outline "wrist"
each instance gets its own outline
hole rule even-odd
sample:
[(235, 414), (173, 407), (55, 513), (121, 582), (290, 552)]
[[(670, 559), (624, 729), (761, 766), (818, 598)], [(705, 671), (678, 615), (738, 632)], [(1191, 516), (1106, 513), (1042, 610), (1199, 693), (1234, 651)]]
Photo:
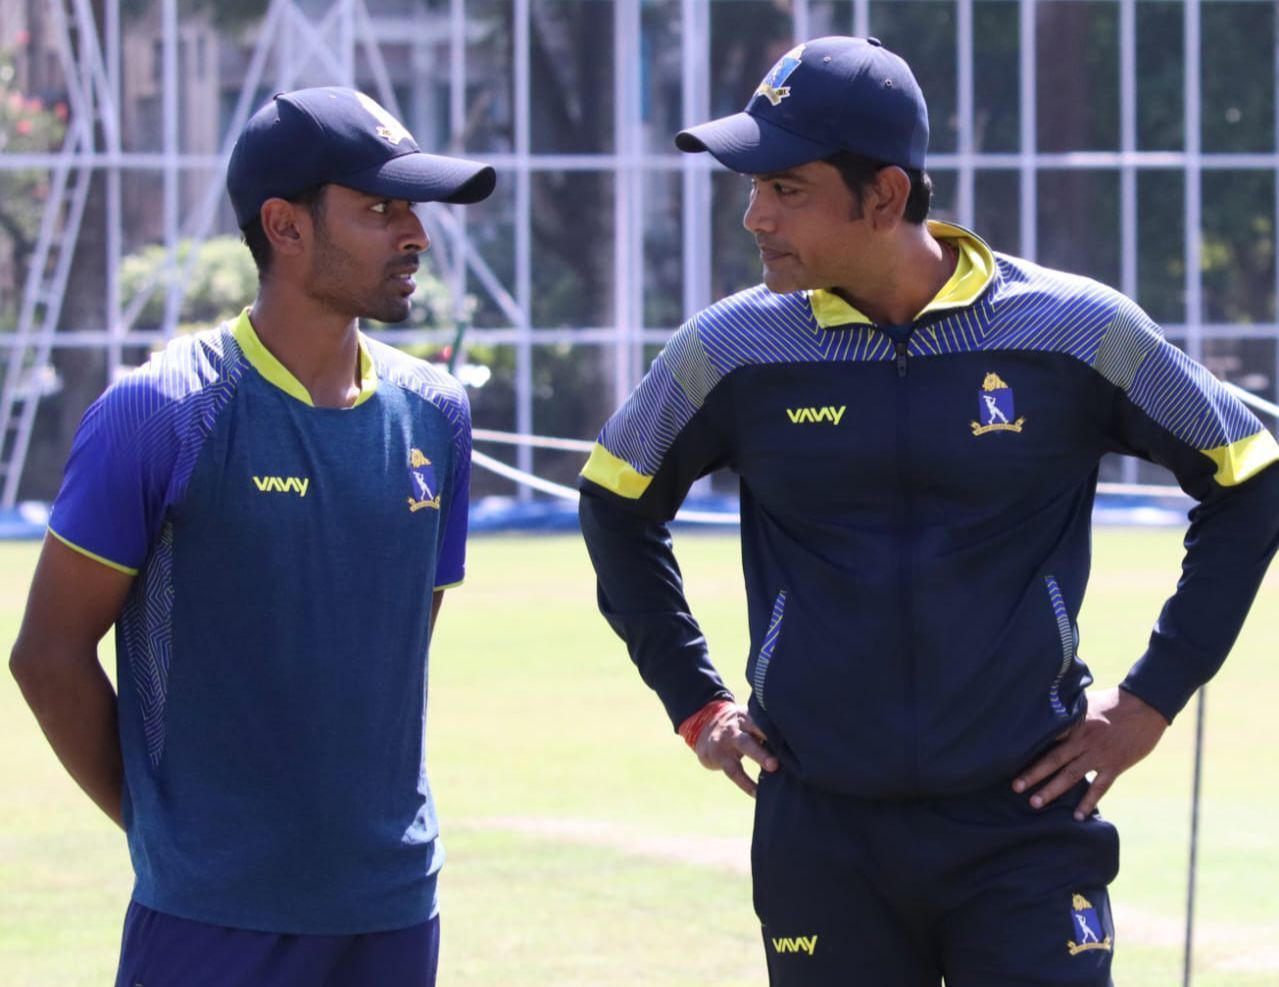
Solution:
[(677, 731), (689, 747), (695, 749), (702, 734), (708, 725), (717, 718), (724, 709), (734, 707), (735, 703), (728, 699), (716, 699), (708, 703), (699, 710), (684, 720), (679, 726)]

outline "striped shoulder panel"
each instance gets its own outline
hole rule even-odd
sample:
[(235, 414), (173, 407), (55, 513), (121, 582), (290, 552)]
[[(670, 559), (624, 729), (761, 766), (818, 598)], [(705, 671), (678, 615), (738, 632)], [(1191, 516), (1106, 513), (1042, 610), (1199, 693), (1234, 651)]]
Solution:
[(409, 355), (389, 345), (364, 337), (365, 344), (379, 379), (413, 393), (441, 412), (452, 427), (454, 444), (459, 456), (459, 462), (469, 462), (472, 444), (469, 401), (462, 384), (440, 367)]
[(733, 371), (753, 364), (877, 360), (891, 358), (891, 340), (866, 325), (854, 324), (834, 330), (822, 329), (814, 318), (811, 303), (805, 293), (777, 294), (760, 285), (725, 299), (699, 312), (673, 335), (635, 392), (604, 426), (582, 476), (629, 499), (641, 496), (676, 438), (718, 384)]
[(911, 350), (935, 354), (965, 350), (1041, 350), (1070, 355), (1093, 368), (1164, 429), (1217, 463), (1217, 481), (1225, 486), (1240, 482), (1279, 458), (1279, 447), (1261, 422), (1207, 371), (1175, 346), (1166, 343), (1161, 330), (1139, 306), (1118, 291), (1090, 279), (1047, 269), (1020, 259), (998, 255), (999, 277), (996, 289), (973, 307), (917, 332)]
[(975, 304), (915, 331), (911, 339), (911, 353), (925, 355), (1004, 349), (1051, 351), (1070, 355), (1092, 365), (1122, 295), (1092, 279), (1043, 268), (1023, 260), (996, 253), (997, 276), (991, 289)]
[(229, 323), (213, 329), (172, 340), (163, 350), (110, 386), (91, 411), (100, 418), (96, 425), (110, 442), (138, 449), (140, 463), (158, 465), (174, 455), (167, 483), (169, 504), (180, 500), (192, 473), (198, 454), (220, 411), (228, 404), (248, 364), (229, 330)]

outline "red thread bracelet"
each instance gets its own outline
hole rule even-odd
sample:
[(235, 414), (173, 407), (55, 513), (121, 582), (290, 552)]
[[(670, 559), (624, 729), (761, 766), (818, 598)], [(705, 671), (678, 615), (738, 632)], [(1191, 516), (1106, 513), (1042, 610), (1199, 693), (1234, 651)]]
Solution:
[(680, 725), (677, 731), (690, 748), (695, 748), (700, 737), (705, 728), (719, 713), (724, 707), (735, 705), (731, 700), (718, 699), (712, 701), (684, 720)]

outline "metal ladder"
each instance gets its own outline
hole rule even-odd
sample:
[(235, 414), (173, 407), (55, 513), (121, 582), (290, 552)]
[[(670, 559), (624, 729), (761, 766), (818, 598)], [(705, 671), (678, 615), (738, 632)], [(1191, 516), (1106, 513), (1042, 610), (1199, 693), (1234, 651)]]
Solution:
[(51, 370), (50, 357), (92, 177), (92, 165), (76, 161), (93, 150), (93, 122), (95, 118), (91, 80), (78, 70), (72, 55), (71, 27), (61, 2), (54, 4), (61, 42), (60, 47), (73, 109), (68, 132), (51, 175), (50, 192), (45, 204), (37, 240), (24, 285), (22, 306), (5, 365), (0, 395), (0, 509), (15, 506), (40, 397), (48, 391), (47, 383)]

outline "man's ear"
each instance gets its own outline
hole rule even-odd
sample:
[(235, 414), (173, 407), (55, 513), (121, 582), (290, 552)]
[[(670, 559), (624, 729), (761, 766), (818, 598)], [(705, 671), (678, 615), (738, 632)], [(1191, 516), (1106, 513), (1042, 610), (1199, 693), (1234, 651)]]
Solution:
[(279, 198), (270, 198), (262, 205), (259, 215), (264, 233), (271, 245), (273, 253), (284, 255), (301, 254), (311, 227), (309, 211), (304, 206)]
[(900, 224), (908, 201), (911, 185), (909, 177), (901, 167), (891, 165), (880, 169), (876, 174), (874, 180), (865, 187), (863, 194), (863, 210), (873, 229), (888, 231)]

